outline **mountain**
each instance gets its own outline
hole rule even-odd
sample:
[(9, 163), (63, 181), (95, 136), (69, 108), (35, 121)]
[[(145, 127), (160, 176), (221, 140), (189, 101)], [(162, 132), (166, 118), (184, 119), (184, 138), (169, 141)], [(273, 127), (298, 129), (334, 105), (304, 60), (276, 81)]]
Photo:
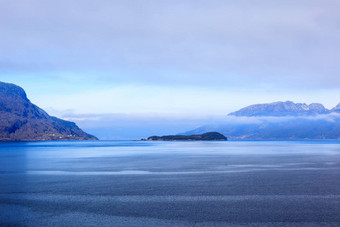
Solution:
[(63, 120), (55, 117), (49, 116), (46, 112), (30, 102), (24, 90), (19, 86), (12, 84), (0, 82), (0, 141), (28, 141), (51, 140), (98, 140), (95, 136), (90, 135), (81, 130), (75, 123)]
[(340, 113), (340, 102), (337, 106), (330, 110), (333, 112), (337, 112)]
[(297, 118), (267, 119), (268, 118), (259, 119), (255, 122), (232, 122), (224, 123), (217, 125), (206, 125), (184, 133), (185, 134), (197, 134), (209, 131), (217, 131), (232, 140), (287, 140), (310, 139), (340, 139), (340, 117), (334, 118), (332, 119), (319, 119)]
[(266, 104), (257, 104), (246, 107), (239, 110), (228, 115), (233, 116), (245, 116), (249, 117), (258, 116), (305, 116), (310, 115), (327, 114), (331, 112), (331, 111), (327, 109), (321, 104), (317, 103), (313, 103), (309, 105), (302, 103), (296, 103), (289, 101), (284, 102), (277, 102)]
[(201, 141), (201, 140), (208, 141), (218, 141), (216, 140), (223, 141), (228, 139), (223, 135), (217, 132), (208, 132), (200, 135), (197, 134), (195, 135), (178, 135), (160, 136), (162, 137), (156, 136), (152, 136), (147, 139), (147, 140), (158, 141), (198, 141), (196, 140)]
[(322, 104), (311, 104), (309, 105), (298, 103), (289, 102), (278, 102), (266, 104), (259, 104), (248, 106), (230, 114), (221, 122), (217, 124), (205, 125), (182, 134), (186, 135), (197, 134), (213, 131), (221, 133), (230, 139), (245, 140), (281, 140), (304, 139), (340, 139), (340, 103), (334, 108), (328, 111)]

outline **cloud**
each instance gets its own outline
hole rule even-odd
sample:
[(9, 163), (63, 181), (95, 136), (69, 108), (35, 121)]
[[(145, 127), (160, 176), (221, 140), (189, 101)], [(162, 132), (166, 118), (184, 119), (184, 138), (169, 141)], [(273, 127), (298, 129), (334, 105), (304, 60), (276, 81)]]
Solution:
[(158, 115), (175, 117), (207, 118), (211, 115), (223, 116), (242, 107), (256, 103), (268, 103), (281, 100), (292, 100), (296, 102), (320, 102), (331, 108), (339, 102), (340, 65), (338, 61), (340, 54), (337, 47), (340, 46), (340, 17), (338, 12), (340, 2), (332, 0), (252, 0), (189, 0), (185, 1), (175, 0), (71, 0), (48, 1), (42, 0), (1, 0), (0, 15), (0, 80), (15, 83), (25, 88), (31, 101), (59, 116), (68, 109), (77, 114), (91, 113), (93, 116), (84, 115), (74, 119), (80, 122), (105, 120), (102, 114), (146, 114), (151, 117)]
[(244, 125), (251, 124), (276, 123), (290, 121), (299, 121), (303, 120), (314, 121), (322, 121), (335, 122), (335, 120), (340, 120), (340, 114), (335, 112), (328, 114), (324, 114), (305, 116), (277, 116), (279, 117), (273, 116), (257, 116), (253, 117), (227, 116), (222, 120), (219, 121), (218, 124), (233, 125), (246, 124)]
[(172, 114), (123, 114), (125, 113), (117, 114), (78, 114), (70, 110), (62, 112), (58, 112), (54, 111), (55, 114), (64, 119), (75, 122), (83, 129), (87, 132), (95, 135), (101, 139), (137, 139), (146, 138), (153, 135), (166, 135), (175, 134), (193, 129), (205, 124), (213, 123), (221, 120), (224, 116), (205, 117), (199, 116), (187, 116)]
[[(226, 116), (229, 113), (249, 105), (256, 103), (269, 103), (280, 100), (292, 100), (296, 102), (305, 102), (310, 103), (319, 102), (325, 104), (327, 108), (333, 108), (340, 100), (339, 92), (335, 90), (328, 90), (324, 92), (315, 92), (313, 91), (302, 94), (290, 91), (288, 95), (278, 91), (269, 92), (265, 90), (230, 89), (210, 89), (201, 87), (185, 86), (171, 87), (173, 86), (137, 85), (97, 86), (81, 86), (80, 82), (74, 84), (70, 87), (61, 85), (57, 83), (52, 83), (48, 86), (41, 87), (34, 85), (26, 89), (28, 97), (31, 101), (49, 112), (58, 114), (65, 111), (70, 110), (78, 114), (118, 114), (122, 113), (129, 114), (154, 114), (169, 115), (174, 117), (177, 115), (194, 117), (198, 116), (203, 117), (214, 115)], [(41, 92), (43, 88), (46, 92), (42, 95), (35, 92)]]
[(315, 122), (319, 122), (323, 124), (327, 122), (338, 122), (340, 119), (340, 114), (336, 113), (312, 116), (286, 117), (241, 117), (220, 115), (210, 116), (188, 116), (172, 114), (143, 114), (139, 113), (131, 114), (126, 114), (122, 113), (118, 114), (100, 114), (96, 113), (88, 114), (80, 114), (70, 110), (60, 112), (54, 111), (54, 114), (66, 120), (70, 120), (75, 122), (86, 131), (95, 135), (102, 139), (136, 139), (145, 138), (154, 135), (172, 135), (181, 133), (196, 129), (207, 129), (210, 131), (218, 131), (225, 127), (229, 128), (236, 127), (246, 128), (248, 126), (251, 128), (253, 126), (283, 123), (287, 122), (289, 124), (305, 122), (308, 124)]
[[(30, 0), (2, 0), (0, 12), (0, 29), (1, 33), (0, 50), (0, 72), (29, 72), (38, 73), (35, 79), (41, 78), (44, 73), (53, 73), (62, 79), (63, 72), (71, 72), (81, 78), (92, 80), (95, 78), (103, 83), (112, 83), (121, 82), (125, 83), (171, 85), (186, 84), (217, 87), (240, 86), (249, 87), (255, 84), (258, 86), (310, 88), (336, 88), (340, 81), (338, 61), (340, 54), (336, 47), (340, 45), (339, 13), (340, 2), (329, 0), (305, 0), (297, 1), (285, 0), (271, 1), (267, 0), (245, 1), (205, 1), (201, 0), (183, 1), (176, 0), (166, 1), (137, 0), (133, 1), (108, 0), (92, 1), (88, 0), (58, 1)], [(83, 74), (90, 71), (90, 75)]]

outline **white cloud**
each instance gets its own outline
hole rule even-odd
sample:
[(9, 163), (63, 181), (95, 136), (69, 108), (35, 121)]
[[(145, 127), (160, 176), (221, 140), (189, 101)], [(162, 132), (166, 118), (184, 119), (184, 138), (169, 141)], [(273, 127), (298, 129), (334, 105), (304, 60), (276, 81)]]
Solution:
[[(43, 72), (57, 72), (70, 71), (79, 73), (92, 70), (99, 72), (94, 77), (113, 82), (119, 81), (165, 85), (186, 83), (203, 86), (239, 86), (239, 81), (254, 85), (254, 82), (278, 87), (319, 88), (336, 88), (340, 81), (338, 60), (340, 53), (336, 47), (340, 45), (339, 13), (340, 2), (330, 0), (310, 0), (292, 1), (288, 0), (232, 1), (215, 0), (211, 1), (153, 1), (149, 0), (137, 1), (100, 1), (76, 0), (72, 1), (16, 0), (2, 0), (0, 12), (0, 30), (2, 34), (0, 44), (0, 71)], [(128, 72), (119, 76), (101, 72), (111, 72), (117, 70)]]
[(94, 1), (90, 0), (56, 1), (34, 0), (2, 0), (0, 10), (0, 66), (1, 80), (18, 84), (24, 87), (32, 101), (44, 108), (60, 110), (72, 109), (77, 113), (120, 113), (186, 115), (225, 115), (250, 104), (291, 100), (297, 102), (320, 102), (330, 109), (340, 102), (339, 78), (340, 68), (340, 52), (336, 47), (340, 46), (339, 12), (340, 2), (331, 0), (269, 0), (247, 1), (218, 0), (158, 1), (154, 0), (114, 1), (104, 0)]
[(280, 100), (284, 101), (289, 100), (297, 102), (308, 102), (306, 103), (320, 102), (324, 104), (329, 108), (333, 107), (339, 102), (340, 98), (329, 99), (328, 97), (335, 97), (339, 94), (339, 90), (326, 90), (322, 92), (314, 93), (312, 92), (301, 95), (297, 91), (288, 95), (285, 93), (270, 91), (239, 89), (212, 89), (200, 87), (190, 87), (184, 86), (180, 87), (166, 86), (145, 86), (121, 85), (103, 90), (99, 89), (101, 88), (67, 94), (40, 95), (28, 96), (32, 102), (53, 113), (61, 113), (72, 111), (78, 114), (85, 114), (89, 113), (96, 114), (133, 114), (160, 115), (164, 116), (166, 115), (174, 117), (178, 116), (203, 117), (218, 115), (224, 115), (249, 105), (256, 103), (268, 103)]

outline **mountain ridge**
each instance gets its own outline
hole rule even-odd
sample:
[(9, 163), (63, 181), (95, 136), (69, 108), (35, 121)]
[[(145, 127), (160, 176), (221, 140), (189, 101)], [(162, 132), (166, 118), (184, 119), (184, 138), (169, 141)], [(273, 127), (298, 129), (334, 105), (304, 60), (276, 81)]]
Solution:
[(30, 102), (24, 89), (14, 84), (8, 83), (0, 82), (0, 141), (29, 141), (52, 140), (98, 140), (95, 136), (90, 135), (81, 130), (75, 123), (63, 120), (49, 115), (42, 109)]
[(280, 101), (278, 102), (269, 103), (261, 104), (256, 104), (245, 107), (237, 111), (228, 114), (228, 116), (245, 116), (249, 117), (256, 116), (313, 116), (321, 114), (328, 114), (335, 111), (340, 110), (340, 104), (336, 107), (331, 110), (325, 108), (322, 104), (318, 103), (312, 103), (308, 105), (304, 103), (295, 103), (291, 101), (284, 102)]
[(337, 112), (340, 113), (340, 102), (338, 105), (337, 103), (337, 106), (336, 106), (330, 110), (333, 112)]
[(210, 131), (215, 131), (220, 133), (232, 140), (288, 140), (311, 139), (340, 139), (340, 104), (330, 110), (326, 109), (322, 104), (314, 103), (309, 105), (302, 103), (296, 103), (288, 101), (286, 102), (276, 102), (272, 103), (251, 105), (234, 112), (228, 114), (224, 121), (217, 124), (212, 124), (204, 125), (192, 130), (183, 133), (184, 135), (199, 134)]

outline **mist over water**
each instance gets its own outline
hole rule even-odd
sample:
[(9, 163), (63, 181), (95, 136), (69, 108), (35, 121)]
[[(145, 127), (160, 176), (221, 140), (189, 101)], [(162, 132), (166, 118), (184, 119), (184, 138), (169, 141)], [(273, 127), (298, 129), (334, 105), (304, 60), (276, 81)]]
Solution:
[(303, 226), (340, 226), (340, 141), (335, 140), (311, 141), (245, 141), (199, 142), (121, 141), (45, 142), (23, 143), (0, 143), (0, 225), (55, 226), (91, 226), (95, 225), (106, 226), (189, 226), (234, 225)]

